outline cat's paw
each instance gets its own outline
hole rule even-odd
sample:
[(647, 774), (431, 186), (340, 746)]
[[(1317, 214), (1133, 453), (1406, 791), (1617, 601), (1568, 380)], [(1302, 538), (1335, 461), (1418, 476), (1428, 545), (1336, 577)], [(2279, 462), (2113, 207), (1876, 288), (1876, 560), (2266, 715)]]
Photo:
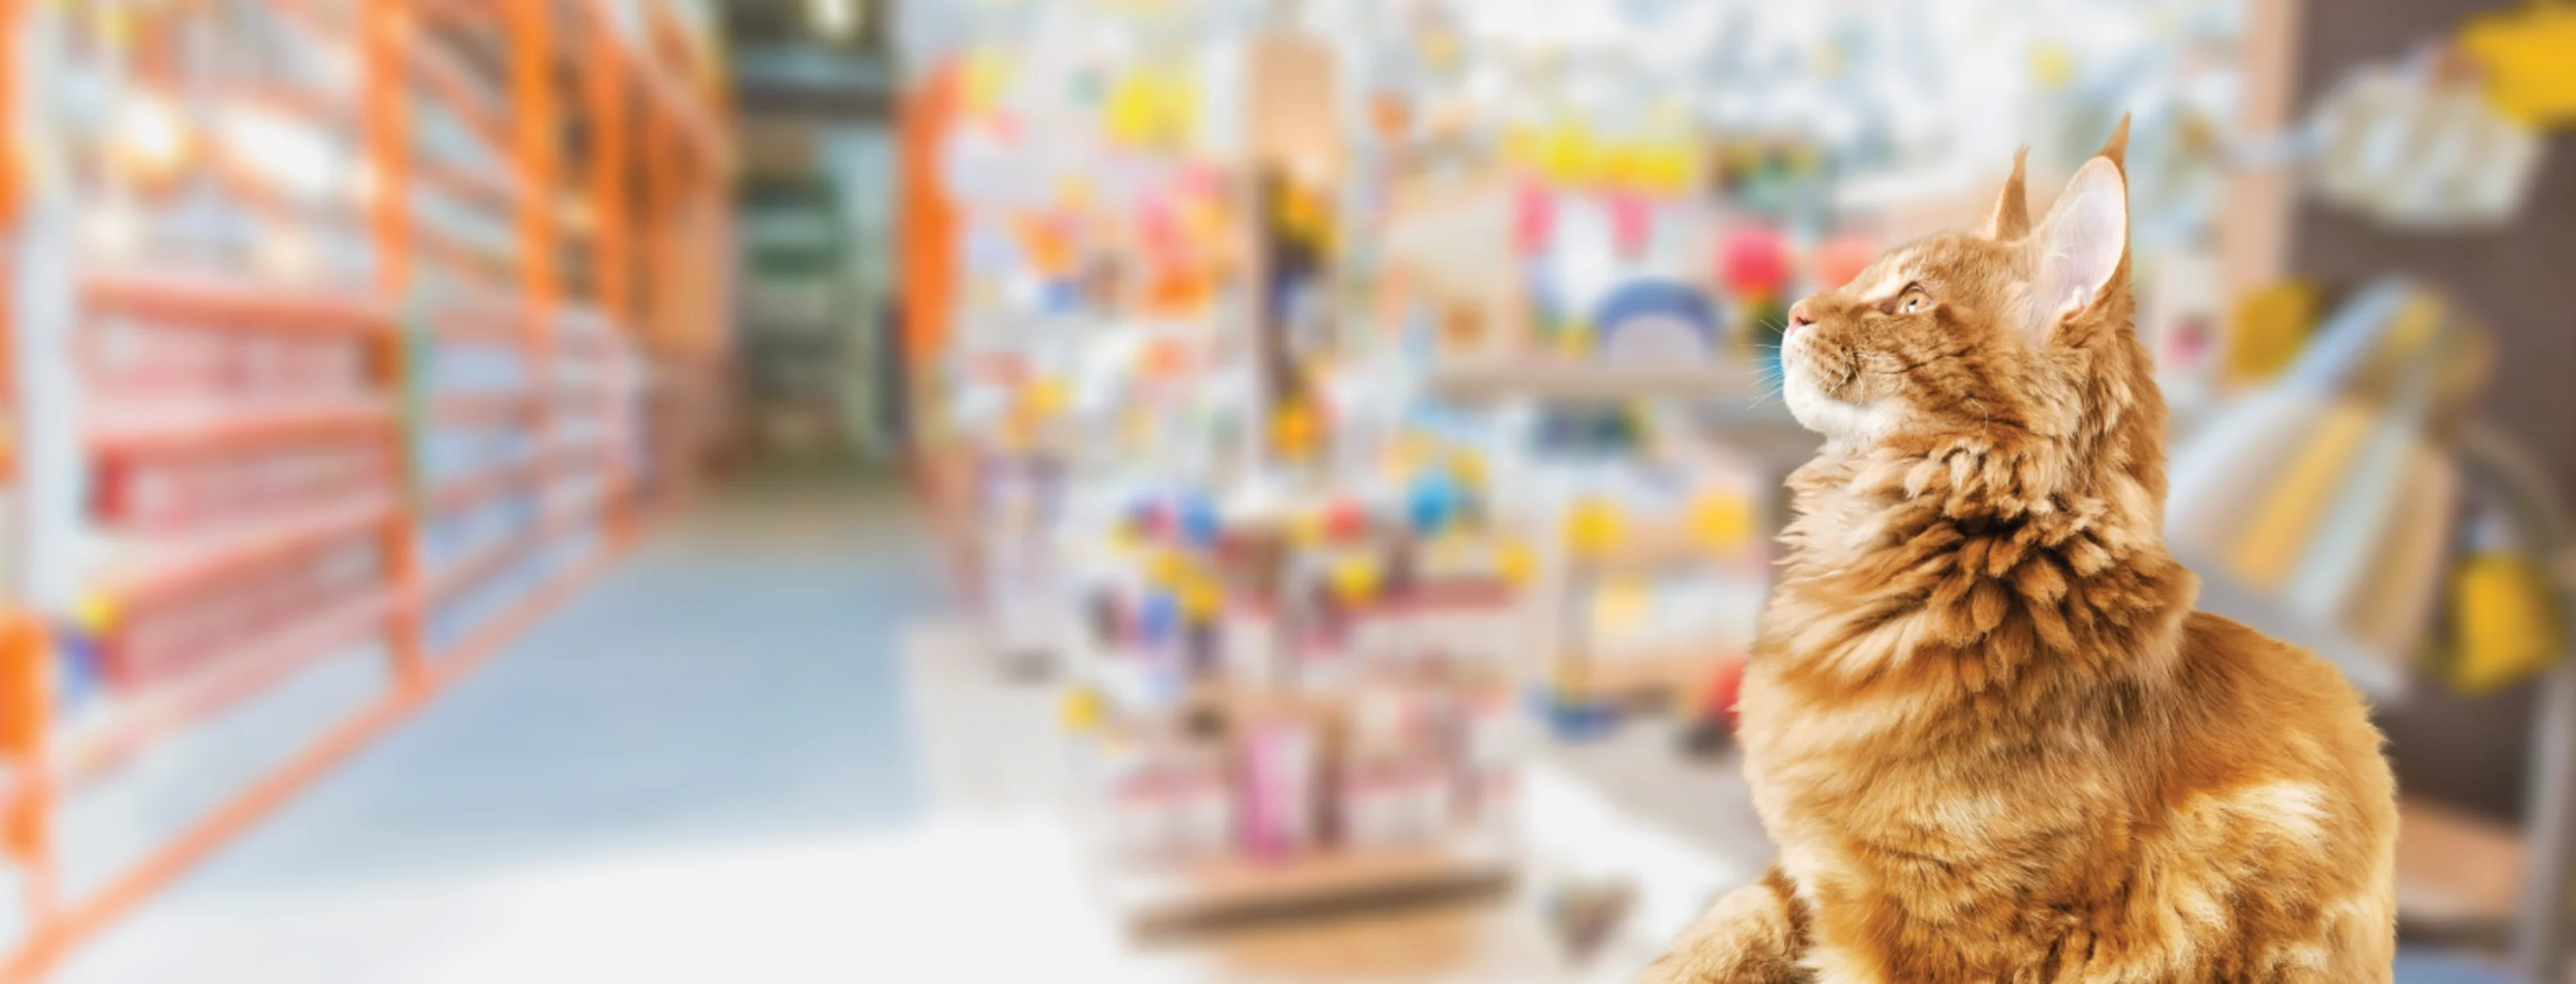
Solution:
[(1795, 968), (1807, 945), (1793, 909), (1797, 904), (1786, 880), (1775, 871), (1760, 881), (1727, 893), (1636, 979), (1640, 984), (1799, 984), (1805, 977)]

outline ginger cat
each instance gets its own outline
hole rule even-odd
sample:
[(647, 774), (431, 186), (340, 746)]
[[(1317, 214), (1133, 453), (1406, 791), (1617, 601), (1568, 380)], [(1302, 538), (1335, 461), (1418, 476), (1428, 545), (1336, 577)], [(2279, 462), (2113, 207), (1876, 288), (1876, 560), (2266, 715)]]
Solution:
[(2123, 124), (2035, 226), (2028, 216), (2018, 159), (1983, 232), (1935, 236), (1888, 252), (1851, 283), (1796, 304), (1782, 352), (1787, 406), (1827, 444), (1791, 481), (1797, 513), (1782, 537), (1789, 552), (1740, 696), (1744, 772), (1780, 858), (1763, 880), (1728, 894), (1642, 976), (1648, 982), (1871, 984), (2389, 982), (2393, 970), (2393, 777), (2358, 693), (2319, 658), (2192, 608), (2198, 581), (2168, 554), (2162, 532), (2165, 407), (2131, 323)]

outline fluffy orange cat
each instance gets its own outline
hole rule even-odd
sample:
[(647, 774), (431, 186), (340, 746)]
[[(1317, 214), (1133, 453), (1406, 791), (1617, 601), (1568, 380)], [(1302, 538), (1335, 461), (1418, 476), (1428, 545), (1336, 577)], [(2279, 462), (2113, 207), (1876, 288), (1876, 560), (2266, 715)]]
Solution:
[(1643, 975), (1647, 982), (1872, 984), (2388, 982), (2394, 952), (2393, 781), (2360, 696), (2325, 662), (2224, 619), (2192, 611), (2198, 581), (2168, 554), (2162, 532), (2165, 407), (2131, 323), (2123, 125), (2035, 226), (2028, 215), (2019, 160), (1982, 232), (1934, 236), (1887, 253), (1849, 284), (1796, 305), (1782, 353), (1788, 407), (1827, 444), (1792, 480), (1797, 513), (1783, 536), (1789, 552), (1740, 699), (1745, 776), (1780, 856), (1764, 879), (1726, 895)]

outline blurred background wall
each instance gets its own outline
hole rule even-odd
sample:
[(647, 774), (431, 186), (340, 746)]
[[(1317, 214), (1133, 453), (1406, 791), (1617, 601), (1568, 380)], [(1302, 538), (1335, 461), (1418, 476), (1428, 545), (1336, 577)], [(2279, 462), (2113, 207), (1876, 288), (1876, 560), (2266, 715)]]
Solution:
[[(2438, 284), (2492, 325), (2508, 358), (2500, 359), (2478, 402), (2483, 413), (2527, 446), (2548, 469), (2568, 502), (2576, 503), (2576, 392), (2567, 375), (2576, 364), (2576, 285), (2560, 259), (2576, 251), (2576, 134), (2554, 134), (2523, 210), (2497, 229), (2441, 235), (2402, 232), (2311, 199), (2298, 202), (2292, 226), (2288, 265), (2296, 274), (2327, 282), (2356, 283), (2397, 268)], [(2421, 699), (2389, 711), (2382, 722), (2392, 735), (2392, 753), (2411, 787), (2501, 819), (2521, 816), (2531, 761), (2525, 734), (2534, 711), (2534, 693), (2516, 689), (2470, 699), (2428, 686)], [(2409, 55), (2424, 39), (2475, 14), (2514, 6), (2465, 0), (2355, 0), (2300, 4), (2296, 89), (2299, 104), (2312, 104), (2355, 67)]]

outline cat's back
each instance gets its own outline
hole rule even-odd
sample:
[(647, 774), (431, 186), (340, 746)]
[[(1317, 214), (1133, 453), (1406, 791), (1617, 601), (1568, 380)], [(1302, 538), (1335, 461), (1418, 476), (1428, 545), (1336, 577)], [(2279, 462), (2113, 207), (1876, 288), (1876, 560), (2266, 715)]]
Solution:
[(2197, 611), (2187, 617), (2171, 691), (2178, 704), (2178, 772), (2168, 782), (2187, 789), (2197, 783), (2271, 774), (2316, 784), (2324, 793), (2350, 797), (2353, 812), (2371, 817), (2393, 813), (2394, 781), (2383, 754), (2383, 738), (2370, 721), (2366, 702), (2340, 671), (2321, 658), (2217, 615)]
[(2317, 657), (2218, 616), (2195, 612), (2186, 622), (2174, 693), (2178, 699), (2170, 764), (2158, 791), (2163, 809), (2145, 832), (2141, 884), (2164, 886), (2142, 905), (2168, 918), (2233, 922), (2219, 937), (2237, 941), (2243, 951), (2219, 962), (2247, 970), (2284, 964), (2328, 971), (2328, 980), (2386, 981), (2393, 956), (2394, 781), (2362, 697), (2334, 667)]

